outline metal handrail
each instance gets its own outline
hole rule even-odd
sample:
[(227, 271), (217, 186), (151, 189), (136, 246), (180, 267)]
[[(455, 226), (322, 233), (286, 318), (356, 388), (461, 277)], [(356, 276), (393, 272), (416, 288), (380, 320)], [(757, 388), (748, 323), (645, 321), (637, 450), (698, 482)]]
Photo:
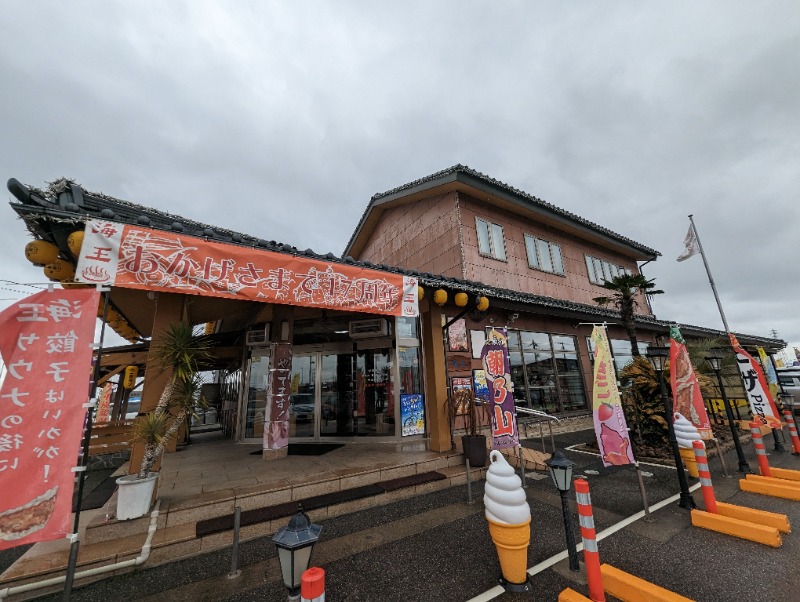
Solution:
[[(549, 429), (552, 449), (555, 451), (555, 447), (554, 438), (552, 430), (552, 422), (554, 421), (560, 424), (560, 419), (541, 411), (522, 407), (517, 407), (516, 412), (526, 414), (533, 416), (546, 419)], [(542, 421), (538, 421), (540, 428), (540, 436), (542, 444), (542, 449), (543, 453), (547, 453), (546, 448), (542, 424)], [(526, 421), (525, 426), (526, 437), (528, 434), (528, 424)]]

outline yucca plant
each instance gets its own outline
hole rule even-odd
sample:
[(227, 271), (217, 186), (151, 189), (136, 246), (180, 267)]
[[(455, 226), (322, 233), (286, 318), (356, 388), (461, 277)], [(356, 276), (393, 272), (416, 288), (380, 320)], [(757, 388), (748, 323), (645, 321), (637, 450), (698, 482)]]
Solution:
[(206, 401), (199, 395), (203, 381), (199, 373), (203, 364), (210, 358), (211, 341), (207, 336), (195, 336), (192, 327), (185, 323), (174, 323), (165, 330), (154, 345), (153, 356), (157, 361), (159, 372), (169, 370), (171, 375), (160, 397), (155, 410), (137, 419), (134, 428), (133, 443), (144, 443), (144, 452), (138, 474), (138, 478), (146, 478), (167, 444), (176, 434), (186, 418), (195, 415), (195, 406), (204, 407)]

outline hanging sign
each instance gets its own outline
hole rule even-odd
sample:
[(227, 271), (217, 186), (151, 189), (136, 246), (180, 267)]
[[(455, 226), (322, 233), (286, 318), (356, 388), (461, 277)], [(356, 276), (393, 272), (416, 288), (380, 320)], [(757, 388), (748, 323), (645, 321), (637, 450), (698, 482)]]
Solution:
[(752, 356), (743, 349), (734, 335), (729, 332), (729, 337), (736, 357), (739, 370), (750, 405), (754, 420), (772, 428), (781, 429), (782, 427), (777, 409), (770, 395), (767, 383), (760, 365)]
[(355, 311), (385, 315), (414, 317), (418, 315), (418, 285), (417, 278), (229, 244), (213, 242), (190, 236), (99, 220), (88, 220), (75, 274), (78, 282), (257, 301), (311, 307)]
[(70, 289), (40, 292), (16, 303), (0, 313), (0, 351), (7, 370), (0, 392), (0, 537), (0, 549), (41, 541), (62, 538), (70, 532), (74, 476), (71, 470), (77, 463), (86, 411), (83, 407), (87, 400), (91, 375), (94, 332), (99, 295), (97, 289)]
[(481, 353), (481, 359), (489, 391), (492, 426), (492, 449), (500, 449), (520, 446), (516, 416), (516, 408), (513, 395), (513, 383), (511, 379), (507, 342), (507, 333), (505, 328), (492, 328), (487, 334), (487, 338)]
[(703, 440), (713, 440), (713, 433), (698, 381), (682, 336), (678, 327), (673, 325), (670, 330), (670, 378), (673, 400), (673, 423), (676, 414), (680, 414), (695, 426)]
[(593, 402), (593, 416), (595, 432), (604, 466), (634, 464), (634, 458), (619, 392), (612, 358), (604, 325), (594, 327), (591, 337), (594, 349)]

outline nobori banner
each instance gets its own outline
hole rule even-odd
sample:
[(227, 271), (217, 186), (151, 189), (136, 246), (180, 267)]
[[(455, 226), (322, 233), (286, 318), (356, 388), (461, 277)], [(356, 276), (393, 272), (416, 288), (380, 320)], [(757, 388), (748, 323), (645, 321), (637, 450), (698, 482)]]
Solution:
[(200, 238), (100, 220), (91, 220), (87, 223), (74, 280), (85, 283), (231, 298), (303, 306), (356, 311), (386, 315), (414, 317), (418, 315), (417, 278), (240, 246), (213, 242)]

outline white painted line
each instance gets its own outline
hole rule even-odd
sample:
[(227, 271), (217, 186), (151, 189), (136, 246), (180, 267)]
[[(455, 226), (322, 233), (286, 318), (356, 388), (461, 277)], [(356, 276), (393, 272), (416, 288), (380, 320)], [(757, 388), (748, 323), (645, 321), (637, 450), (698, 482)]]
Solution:
[[(575, 444), (564, 449), (576, 453), (580, 453), (600, 457), (600, 454), (598, 453), (577, 449), (575, 447), (582, 444)], [(676, 470), (676, 467), (668, 465), (664, 465), (645, 462), (640, 461), (639, 464), (643, 465), (672, 470)]]
[[(641, 519), (645, 516), (644, 509), (598, 533), (595, 540), (600, 541), (633, 523)], [(565, 550), (535, 565), (527, 570), (528, 575), (532, 577), (545, 570), (568, 557), (568, 551)], [(486, 602), (495, 598), (506, 592), (503, 587), (498, 585), (469, 600), (468, 602)], [(680, 493), (678, 493), (649, 507), (651, 513), (656, 511), (677, 501), (680, 499)], [(690, 493), (700, 488), (699, 482), (689, 488)], [(579, 552), (583, 551), (583, 542), (576, 544), (576, 550)]]

